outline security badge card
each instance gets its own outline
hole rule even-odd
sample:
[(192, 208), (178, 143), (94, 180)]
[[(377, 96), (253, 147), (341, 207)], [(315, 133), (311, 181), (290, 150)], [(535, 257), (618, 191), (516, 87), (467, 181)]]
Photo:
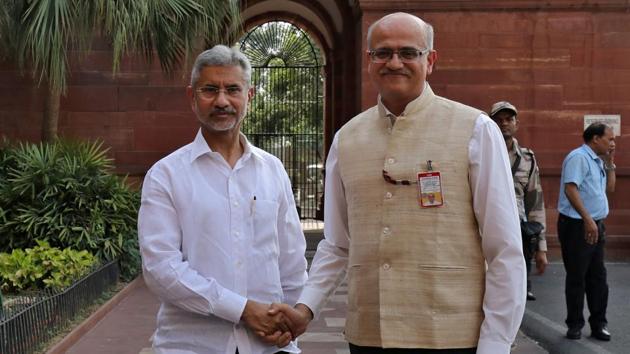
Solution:
[(444, 202), (441, 181), (441, 175), (439, 171), (433, 171), (432, 162), (430, 159), (427, 163), (427, 172), (418, 172), (417, 176), (418, 194), (418, 200), (421, 208), (436, 207), (443, 206)]

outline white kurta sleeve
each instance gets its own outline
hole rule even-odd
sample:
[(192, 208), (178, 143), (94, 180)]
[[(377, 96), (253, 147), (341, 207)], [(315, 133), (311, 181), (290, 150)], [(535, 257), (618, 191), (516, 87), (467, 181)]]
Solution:
[(519, 220), (509, 160), (504, 140), (496, 124), (483, 114), (477, 119), (469, 145), (469, 157), (470, 163), (469, 176), (473, 199), (473, 207), (482, 238), (482, 250), (487, 263), (485, 294), (483, 304), (485, 318), (481, 327), (477, 354), (508, 354), (512, 343), (515, 339), (525, 309), (526, 279)]
[(324, 198), (325, 208), (324, 206), (325, 217), (324, 234), (325, 238), (320, 242), (309, 273), (309, 279), (298, 302), (307, 305), (313, 313), (317, 317), (328, 299), (343, 280), (347, 271), (349, 245), (350, 241), (348, 228), (347, 207), (344, 189), (338, 166), (338, 158), (337, 153), (338, 133), (334, 138), (326, 162), (326, 177)]

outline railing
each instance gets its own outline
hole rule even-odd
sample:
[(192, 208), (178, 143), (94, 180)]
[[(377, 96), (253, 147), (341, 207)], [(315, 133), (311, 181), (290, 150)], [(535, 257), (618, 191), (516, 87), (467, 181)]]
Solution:
[(69, 287), (61, 291), (43, 291), (12, 298), (5, 297), (0, 313), (0, 354), (28, 354), (37, 350), (75, 317), (76, 314), (102, 296), (103, 292), (118, 281), (119, 271), (116, 261), (111, 261), (92, 272)]

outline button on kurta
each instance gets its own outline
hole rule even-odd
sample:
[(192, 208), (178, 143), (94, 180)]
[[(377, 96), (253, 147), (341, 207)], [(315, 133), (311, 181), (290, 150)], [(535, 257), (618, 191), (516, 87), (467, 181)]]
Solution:
[(391, 192), (387, 192), (385, 195), (385, 199), (390, 199), (392, 198), (392, 194)]
[(385, 235), (387, 235), (391, 232), (390, 231), (389, 227), (385, 227), (382, 229), (382, 233)]
[(388, 263), (384, 263), (386, 264), (383, 264), (383, 268), (384, 270), (388, 270), (390, 269), (390, 265)]
[(388, 157), (387, 163), (389, 164), (393, 164), (395, 163), (395, 159), (390, 157), (389, 159)]

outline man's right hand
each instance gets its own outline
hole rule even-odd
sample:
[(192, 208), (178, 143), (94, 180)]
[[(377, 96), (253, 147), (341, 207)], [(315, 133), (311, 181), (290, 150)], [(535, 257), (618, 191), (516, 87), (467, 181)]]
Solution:
[(269, 315), (270, 305), (261, 303), (251, 300), (247, 300), (241, 319), (253, 332), (260, 336), (262, 340), (268, 343), (273, 344), (281, 340), (284, 342), (288, 336), (289, 341), (291, 340), (290, 321), (286, 319), (284, 313), (270, 314)]
[(290, 329), (294, 339), (305, 332), (309, 323), (313, 319), (313, 315), (310, 309), (306, 305), (299, 303), (294, 307), (292, 307), (286, 304), (273, 303), (270, 307), (268, 314), (272, 316), (283, 314), (287, 320), (287, 324), (289, 324), (291, 328)]
[(542, 275), (545, 271), (546, 268), (548, 264), (547, 256), (546, 255), (546, 251), (540, 251), (540, 250), (536, 252), (536, 254), (535, 258), (537, 271), (539, 275)]

